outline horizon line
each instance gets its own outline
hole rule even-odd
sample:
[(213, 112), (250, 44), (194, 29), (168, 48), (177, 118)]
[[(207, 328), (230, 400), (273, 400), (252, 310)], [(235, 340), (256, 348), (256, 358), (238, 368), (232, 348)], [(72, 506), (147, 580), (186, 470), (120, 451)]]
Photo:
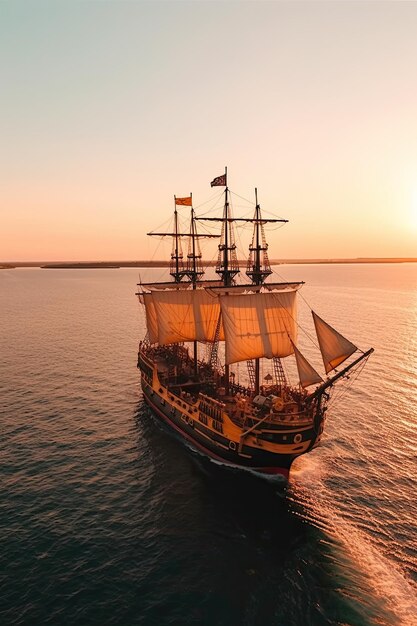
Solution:
[[(69, 261), (60, 261), (0, 261), (0, 269), (8, 269), (29, 267), (50, 268), (54, 269), (75, 267), (84, 268), (103, 268), (156, 267), (170, 267), (170, 262), (166, 260), (155, 260), (151, 261), (141, 260), (123, 260), (105, 261), (101, 260), (81, 261), (77, 260)], [(313, 264), (374, 263), (413, 263), (417, 262), (417, 257), (358, 257), (336, 258), (317, 258), (271, 259), (270, 265), (291, 264)], [(211, 260), (202, 262), (207, 267), (212, 267), (216, 266), (217, 262)], [(240, 267), (246, 266), (247, 261), (243, 260), (238, 261)]]

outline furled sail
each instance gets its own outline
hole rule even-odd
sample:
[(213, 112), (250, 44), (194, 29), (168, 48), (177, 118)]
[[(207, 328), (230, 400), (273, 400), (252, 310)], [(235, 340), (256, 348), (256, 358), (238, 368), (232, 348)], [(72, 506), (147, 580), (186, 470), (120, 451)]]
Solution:
[(296, 290), (291, 291), (244, 294), (225, 294), (220, 296), (220, 300), (226, 343), (226, 364), (257, 358), (285, 357), (293, 353), (293, 344), (296, 340), (297, 333), (296, 318)]
[(158, 328), (155, 307), (152, 298), (152, 294), (148, 293), (143, 293), (139, 295), (145, 306), (146, 319), (146, 323), (149, 336), (150, 343), (153, 344), (158, 342)]
[(322, 382), (323, 379), (307, 360), (295, 345), (293, 347), (301, 386), (305, 388), (311, 385)]
[(207, 283), (211, 282), (206, 280), (204, 284), (211, 288), (214, 293), (221, 295), (226, 292), (234, 295), (243, 293), (247, 294), (249, 293), (273, 291), (273, 292), (280, 291), (294, 291), (299, 289), (305, 282), (295, 282), (265, 283), (259, 285), (251, 284), (241, 284), (225, 286), (221, 283), (220, 285), (213, 285), (211, 286)]
[[(148, 290), (163, 290), (168, 289), (187, 290), (191, 290), (194, 284), (190, 282), (185, 282), (175, 283), (172, 281), (167, 281), (163, 282), (140, 283), (138, 287)], [(197, 281), (195, 284), (197, 288), (204, 287), (219, 287), (223, 284), (218, 280), (205, 280), (203, 281)]]
[(183, 290), (190, 289), (190, 282), (185, 282), (175, 283), (172, 281), (168, 281), (164, 282), (142, 283), (139, 285), (142, 289), (151, 290), (179, 289)]
[(357, 347), (328, 324), (313, 311), (312, 312), (313, 319), (326, 372), (327, 373), (334, 369), (344, 361), (356, 351)]
[[(163, 345), (191, 341), (214, 341), (216, 329), (220, 313), (220, 307), (218, 299), (203, 289), (186, 291), (171, 290), (167, 291), (153, 291), (151, 297), (155, 308), (158, 332), (158, 344)], [(219, 339), (224, 340), (224, 334), (221, 327)]]

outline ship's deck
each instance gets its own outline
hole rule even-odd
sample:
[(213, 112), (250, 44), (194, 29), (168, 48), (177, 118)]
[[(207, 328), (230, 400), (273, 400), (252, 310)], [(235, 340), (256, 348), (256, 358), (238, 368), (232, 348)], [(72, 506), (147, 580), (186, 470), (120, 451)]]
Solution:
[[(199, 362), (197, 373), (193, 362), (186, 351), (174, 355), (172, 351), (161, 348), (150, 348), (147, 355), (156, 365), (160, 380), (169, 390), (173, 394), (191, 405), (196, 406), (202, 396), (223, 404), (223, 409), (233, 423), (241, 428), (250, 427), (263, 419), (263, 429), (291, 424), (296, 425), (310, 424), (312, 420), (311, 407), (306, 404), (307, 393), (298, 389), (287, 386), (283, 388), (277, 385), (268, 385), (261, 388), (260, 392), (257, 397), (254, 390), (243, 385), (230, 382), (226, 389), (224, 375), (206, 363)], [(272, 397), (280, 399), (280, 410), (272, 409), (271, 402), (262, 407), (254, 401), (259, 395), (263, 398)]]

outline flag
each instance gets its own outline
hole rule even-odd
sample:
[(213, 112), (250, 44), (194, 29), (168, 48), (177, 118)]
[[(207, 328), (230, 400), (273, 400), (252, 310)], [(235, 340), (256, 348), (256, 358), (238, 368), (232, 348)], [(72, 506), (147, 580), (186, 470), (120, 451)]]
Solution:
[(216, 186), (226, 186), (226, 174), (224, 174), (222, 175), (217, 177), (212, 181), (211, 182), (211, 187)]
[(190, 195), (189, 197), (175, 198), (175, 204), (177, 205), (188, 206), (192, 206), (192, 198)]

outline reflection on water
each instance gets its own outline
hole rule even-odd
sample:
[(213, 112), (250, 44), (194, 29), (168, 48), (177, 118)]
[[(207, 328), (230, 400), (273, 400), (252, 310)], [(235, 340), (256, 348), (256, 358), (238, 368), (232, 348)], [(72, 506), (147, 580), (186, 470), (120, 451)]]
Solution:
[[(315, 623), (390, 624), (417, 623), (414, 599), (415, 587), (376, 550), (363, 532), (337, 513), (336, 508), (326, 500), (326, 489), (321, 460), (305, 458), (286, 489), (279, 483), (215, 464), (191, 450), (186, 461), (205, 490), (199, 493), (205, 497), (204, 520), (197, 516), (197, 524), (201, 530), (206, 527), (211, 528), (210, 537), (203, 536), (221, 562), (222, 571), (227, 578), (227, 570), (233, 562), (233, 576), (227, 579), (227, 594), (248, 593), (246, 597), (224, 623), (247, 623), (302, 624)], [(168, 439), (165, 429), (158, 429), (150, 415), (149, 445), (163, 446), (163, 459), (176, 458), (177, 450), (183, 446), (175, 439)], [(211, 579), (213, 572), (200, 572), (196, 565), (190, 574), (194, 577), (197, 569), (201, 584), (207, 575), (206, 584), (212, 589), (211, 602), (221, 602), (221, 593)], [(181, 550), (190, 550), (190, 542), (180, 535)], [(187, 505), (185, 515), (193, 520), (194, 508)], [(193, 505), (199, 501), (194, 494)], [(193, 540), (191, 550), (197, 546)]]

